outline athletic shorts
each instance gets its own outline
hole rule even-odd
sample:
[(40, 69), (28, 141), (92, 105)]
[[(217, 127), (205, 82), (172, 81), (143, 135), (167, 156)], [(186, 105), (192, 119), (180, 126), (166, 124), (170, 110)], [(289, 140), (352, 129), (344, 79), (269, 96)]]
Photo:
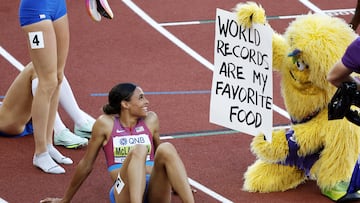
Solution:
[[(150, 178), (150, 174), (147, 174), (146, 177), (146, 182), (145, 193), (144, 191), (145, 199), (144, 197), (143, 203), (148, 203), (147, 193), (148, 191), (148, 185)], [(114, 190), (115, 192), (115, 187), (113, 184), (112, 188), (111, 188), (109, 193), (110, 203), (116, 203), (115, 200), (115, 195)]]
[[(115, 198), (114, 194), (115, 195), (114, 191), (115, 189), (114, 184), (110, 190), (109, 195), (110, 199), (110, 203), (115, 203)], [(122, 164), (115, 164), (113, 165), (109, 167), (108, 166), (108, 170), (109, 172), (113, 170), (118, 169), (122, 167)], [(150, 178), (150, 174), (146, 174), (146, 186), (144, 195), (146, 195), (148, 190), (148, 185)], [(154, 161), (150, 160), (152, 161), (146, 161), (146, 165), (148, 166), (152, 166), (154, 165)], [(143, 203), (147, 203), (148, 202), (147, 198), (145, 198)]]
[(60, 18), (66, 14), (67, 13), (66, 4), (66, 0), (21, 0), (19, 8), (19, 17), (20, 25), (23, 26), (29, 25), (34, 23), (41, 22), (39, 21), (50, 19), (48, 20), (54, 21)]
[(0, 136), (2, 137), (15, 138), (22, 137), (33, 134), (33, 128), (32, 123), (30, 120), (26, 125), (24, 131), (21, 133), (17, 135), (13, 135), (5, 133), (0, 131)]
[[(108, 168), (109, 173), (110, 172), (116, 169), (118, 169), (122, 167), (122, 164), (115, 164), (113, 165), (109, 167)], [(150, 160), (145, 162), (146, 166), (153, 166), (154, 165), (154, 161)]]

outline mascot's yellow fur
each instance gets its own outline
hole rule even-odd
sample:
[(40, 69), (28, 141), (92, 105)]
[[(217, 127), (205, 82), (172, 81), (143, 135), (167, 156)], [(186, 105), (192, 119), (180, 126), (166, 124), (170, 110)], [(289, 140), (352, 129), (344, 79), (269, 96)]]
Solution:
[[(251, 149), (258, 159), (248, 169), (244, 176), (244, 190), (252, 192), (266, 192), (283, 191), (294, 188), (308, 179), (316, 180), (323, 194), (334, 200), (338, 200), (345, 195), (353, 169), (360, 151), (360, 128), (344, 119), (328, 121), (328, 113), (327, 106), (337, 89), (326, 80), (327, 74), (332, 66), (341, 58), (347, 47), (357, 36), (346, 22), (339, 18), (316, 14), (307, 14), (292, 21), (283, 35), (274, 32), (273, 39), (273, 69), (279, 72), (281, 76), (281, 90), (287, 110), (293, 121), (290, 130), (284, 130), (272, 131), (272, 143), (266, 142), (264, 135), (255, 136), (251, 144)], [(252, 23), (266, 24), (265, 12), (262, 7), (252, 2), (238, 4), (235, 10), (240, 25), (250, 27)], [(289, 148), (289, 141), (297, 146), (297, 150), (290, 155)], [(291, 161), (291, 156), (297, 156), (295, 163)]]

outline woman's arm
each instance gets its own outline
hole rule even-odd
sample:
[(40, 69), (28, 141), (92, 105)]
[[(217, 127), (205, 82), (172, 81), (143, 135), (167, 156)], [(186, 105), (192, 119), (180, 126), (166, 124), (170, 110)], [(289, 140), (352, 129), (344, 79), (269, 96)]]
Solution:
[(349, 75), (353, 72), (351, 70), (346, 67), (345, 66), (341, 61), (338, 61), (333, 67), (330, 71), (327, 76), (327, 80), (332, 84), (337, 87), (340, 87), (343, 81), (344, 82), (351, 82), (355, 80)]
[[(92, 135), (83, 158), (80, 161), (76, 167), (76, 169), (69, 186), (68, 187), (63, 198), (62, 198), (61, 202), (70, 202), (73, 197), (91, 172), (96, 159), (99, 152), (101, 148), (106, 141), (108, 136), (106, 135), (110, 135), (113, 123), (112, 117), (103, 115), (97, 119), (93, 127)], [(46, 203), (53, 202), (58, 202), (59, 198), (47, 198), (40, 202)]]
[(146, 119), (145, 117), (145, 122), (146, 124), (150, 130), (153, 136), (153, 141), (155, 149), (156, 152), (156, 148), (159, 146), (160, 142), (159, 124), (159, 120), (157, 114), (155, 112), (149, 111), (151, 112), (148, 112)]

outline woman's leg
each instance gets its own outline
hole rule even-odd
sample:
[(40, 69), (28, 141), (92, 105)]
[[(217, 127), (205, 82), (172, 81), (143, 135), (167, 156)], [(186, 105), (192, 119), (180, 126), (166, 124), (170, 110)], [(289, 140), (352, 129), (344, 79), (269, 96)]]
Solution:
[(194, 199), (192, 191), (188, 181), (188, 178), (185, 167), (182, 161), (175, 148), (172, 144), (168, 143), (161, 143), (157, 149), (154, 160), (154, 164), (149, 184), (148, 195), (149, 202), (171, 202), (171, 189), (173, 188), (178, 194), (184, 203), (193, 203)]
[[(59, 155), (58, 150), (48, 150), (48, 147), (52, 145), (53, 126), (58, 105), (59, 89), (63, 75), (66, 58), (68, 52), (69, 40), (68, 20), (66, 15), (65, 15), (56, 21), (45, 20), (29, 25), (22, 27), (29, 40), (29, 50), (36, 73), (39, 79), (38, 87), (34, 96), (32, 107), (32, 114), (34, 129), (35, 151), (34, 164), (46, 172), (51, 173), (64, 173), (65, 171), (62, 167), (58, 166), (49, 156)], [(37, 49), (32, 49), (31, 44), (35, 38), (30, 39), (29, 34), (35, 34), (44, 46), (43, 48)], [(70, 163), (71, 159), (65, 162)]]
[[(65, 15), (59, 18), (55, 21), (53, 23), (54, 32), (57, 34), (55, 35), (57, 52), (56, 59), (57, 57), (56, 64), (57, 69), (56, 74), (57, 80), (58, 82), (50, 104), (48, 125), (47, 131), (48, 129), (47, 140), (47, 145), (50, 156), (58, 162), (58, 163), (71, 164), (73, 163), (71, 159), (63, 156), (53, 145), (53, 134), (54, 124), (59, 102), (59, 94), (61, 85), (64, 75), (64, 70), (69, 49), (69, 30), (68, 17), (65, 13)], [(38, 74), (39, 82), (39, 87), (41, 80)]]
[[(67, 148), (76, 148), (84, 146), (88, 144), (88, 139), (77, 136), (70, 131), (65, 125), (61, 119), (58, 113), (56, 113), (56, 115), (54, 125), (54, 144), (57, 145), (61, 145), (66, 147)], [(35, 94), (38, 84), (38, 78), (36, 78), (32, 80), (32, 90), (33, 94)], [(66, 97), (66, 94), (60, 94), (60, 100), (61, 102), (61, 97)], [(63, 98), (64, 101), (67, 98)], [(62, 83), (63, 87), (64, 83)]]
[(39, 39), (43, 38), (44, 48), (38, 49), (33, 49), (29, 48), (30, 53), (36, 73), (39, 79), (38, 87), (34, 96), (32, 107), (32, 116), (34, 128), (35, 150), (35, 154), (40, 154), (47, 151), (46, 145), (49, 144), (47, 139), (48, 135), (48, 129), (51, 103), (53, 102), (53, 96), (58, 85), (57, 72), (57, 59), (56, 36), (55, 32), (53, 28), (52, 22), (48, 20), (46, 20), (23, 27), (23, 29), (27, 35), (34, 32), (41, 30), (42, 36), (37, 38)]
[(146, 173), (145, 168), (145, 162), (146, 158), (147, 150), (146, 146), (142, 145), (136, 145), (129, 153), (120, 170), (121, 179), (124, 181), (125, 185), (119, 195), (116, 190), (114, 191), (115, 195), (116, 202), (124, 202), (143, 203), (143, 197), (145, 189), (146, 182), (145, 173)]
[(90, 138), (91, 136), (92, 127), (95, 121), (95, 119), (88, 115), (82, 110), (80, 108), (76, 100), (72, 90), (68, 81), (64, 76), (60, 92), (60, 104), (63, 108), (69, 115), (73, 121), (75, 126), (74, 130), (75, 134), (81, 137)]
[(68, 81), (64, 76), (60, 92), (60, 98), (59, 100), (60, 104), (69, 115), (74, 122), (74, 124), (81, 126), (87, 123), (86, 117), (85, 117), (76, 100), (72, 90)]
[(31, 109), (32, 101), (33, 97), (31, 91), (31, 80), (35, 77), (35, 73), (33, 69), (28, 65), (23, 71), (19, 73), (7, 91), (6, 95), (2, 102), (4, 102), (0, 108), (0, 131), (7, 134), (11, 135), (15, 135), (20, 134), (24, 130), (26, 123), (30, 121), (31, 115)]

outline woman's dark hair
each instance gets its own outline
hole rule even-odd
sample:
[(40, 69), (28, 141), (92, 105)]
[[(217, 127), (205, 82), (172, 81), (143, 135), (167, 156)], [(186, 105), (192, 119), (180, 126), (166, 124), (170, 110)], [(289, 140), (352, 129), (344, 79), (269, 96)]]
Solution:
[(121, 109), (121, 103), (123, 100), (128, 101), (130, 101), (130, 99), (134, 92), (137, 86), (135, 84), (129, 83), (120, 83), (112, 88), (109, 93), (108, 98), (108, 104), (104, 105), (103, 108), (103, 112), (106, 114), (116, 114), (120, 113)]

